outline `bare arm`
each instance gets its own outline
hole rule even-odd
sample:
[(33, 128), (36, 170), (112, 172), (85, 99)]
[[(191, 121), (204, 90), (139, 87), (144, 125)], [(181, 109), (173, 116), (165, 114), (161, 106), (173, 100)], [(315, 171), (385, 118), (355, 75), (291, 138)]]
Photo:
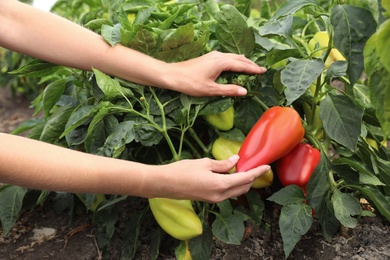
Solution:
[(241, 55), (227, 54), (216, 52), (188, 61), (169, 64), (125, 47), (118, 44), (113, 47), (106, 43), (101, 36), (85, 28), (54, 14), (42, 11), (14, 0), (0, 0), (0, 45), (6, 48), (57, 64), (85, 70), (90, 70), (94, 67), (108, 74), (141, 84), (170, 89), (197, 96), (220, 95), (246, 95), (246, 90), (236, 85), (221, 85), (214, 82), (221, 72), (229, 70), (253, 74), (265, 73), (265, 69), (258, 66)]
[(238, 160), (238, 156), (222, 161), (218, 161), (209, 159), (185, 160), (166, 165), (155, 166), (83, 153), (22, 137), (0, 133), (0, 181), (33, 189), (87, 193), (124, 194), (143, 197), (166, 197), (182, 199), (189, 199), (216, 202), (245, 193), (249, 190), (254, 180), (268, 170), (270, 166), (262, 166), (245, 173), (221, 174), (233, 168)]

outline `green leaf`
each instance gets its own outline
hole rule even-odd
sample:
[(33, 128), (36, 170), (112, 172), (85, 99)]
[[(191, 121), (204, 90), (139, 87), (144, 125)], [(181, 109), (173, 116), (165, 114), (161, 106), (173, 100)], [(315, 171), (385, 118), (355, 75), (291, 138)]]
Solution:
[[(379, 20), (379, 1), (377, 0), (347, 0), (346, 4), (360, 7), (364, 8), (370, 11), (375, 19), (376, 22), (380, 21)], [(387, 0), (386, 1), (387, 3)]]
[(265, 211), (265, 206), (264, 202), (261, 197), (260, 194), (252, 189), (250, 189), (245, 195), (248, 202), (249, 207), (249, 211), (248, 214), (257, 226), (259, 226), (262, 224), (264, 209)]
[(74, 108), (70, 107), (58, 107), (54, 112), (48, 119), (45, 124), (40, 137), (40, 140), (45, 142), (52, 143), (56, 143), (60, 138), (60, 137), (64, 130), (70, 116)]
[(258, 30), (259, 35), (263, 36), (270, 35), (281, 35), (279, 36), (286, 35), (292, 35), (293, 17), (291, 16), (286, 16), (286, 17), (270, 22), (267, 23), (259, 27)]
[(128, 42), (128, 46), (133, 49), (139, 51), (148, 55), (154, 56), (154, 54), (157, 50), (159, 46), (159, 42), (158, 35), (155, 33), (146, 29), (141, 27), (137, 32), (133, 39), (132, 40)]
[(260, 105), (253, 99), (246, 99), (242, 101), (242, 102), (235, 110), (235, 114), (234, 123), (235, 127), (239, 129), (245, 134), (247, 134), (260, 117), (262, 115), (263, 111)]
[(372, 187), (367, 185), (365, 186), (355, 186), (349, 185), (349, 187), (354, 189), (357, 190), (363, 194), (365, 198), (372, 202), (376, 208), (377, 208), (381, 215), (385, 217), (389, 222), (390, 220), (390, 199), (379, 191), (376, 187)]
[(194, 238), (189, 241), (189, 246), (191, 254), (193, 260), (199, 260), (210, 259), (210, 255), (211, 255), (214, 243), (213, 240), (213, 235), (211, 230), (207, 222), (203, 222), (203, 232), (201, 236), (198, 236)]
[(217, 204), (220, 210), (220, 214), (215, 212), (216, 218), (212, 225), (212, 232), (215, 237), (221, 241), (228, 244), (233, 244), (238, 245), (240, 244), (244, 234), (245, 228), (244, 222), (249, 218), (247, 216), (237, 211), (234, 211), (232, 206), (229, 200), (225, 200)]
[(87, 22), (84, 26), (85, 27), (89, 29), (94, 31), (99, 30), (101, 29), (103, 25), (112, 26), (113, 26), (112, 21), (111, 21), (107, 19), (101, 18), (96, 18), (98, 19), (91, 20)]
[(300, 53), (298, 49), (283, 49), (285, 50), (277, 49), (273, 49), (273, 50), (269, 52), (266, 56), (266, 63), (270, 66), (278, 62), (287, 58), (294, 57), (298, 57), (298, 56)]
[(369, 38), (376, 30), (376, 23), (370, 11), (363, 8), (345, 5), (335, 5), (331, 10), (331, 23), (334, 28), (334, 47), (338, 49), (343, 54), (346, 59), (348, 64), (348, 68), (347, 72), (351, 86), (353, 86), (361, 76), (364, 66), (363, 52), (365, 44)]
[(388, 71), (380, 61), (379, 54), (377, 50), (378, 40), (377, 34), (373, 34), (368, 41), (365, 47), (364, 52), (364, 64), (367, 75), (370, 100), (372, 102), (372, 106), (376, 109), (376, 115), (379, 120), (385, 136), (390, 136), (390, 71)]
[(103, 146), (107, 136), (111, 134), (113, 130), (118, 125), (118, 121), (116, 117), (111, 114), (115, 112), (109, 108), (102, 108), (95, 116), (89, 125), (86, 137), (84, 143), (85, 150), (89, 153), (96, 154), (98, 153), (98, 149)]
[(372, 108), (372, 105), (370, 99), (369, 92), (370, 90), (367, 85), (363, 84), (360, 84), (356, 83), (353, 90), (354, 92), (355, 101), (362, 107), (365, 108)]
[(287, 105), (291, 104), (294, 101), (300, 97), (310, 86), (324, 70), (325, 66), (322, 60), (316, 59), (318, 60), (296, 60), (288, 64), (285, 69), (281, 73), (281, 81), (286, 88), (285, 93), (287, 100)]
[(49, 115), (51, 110), (54, 106), (60, 99), (61, 97), (64, 92), (66, 84), (69, 80), (67, 79), (59, 79), (47, 85), (43, 93), (43, 108), (45, 113), (45, 117), (46, 119)]
[(329, 94), (320, 104), (320, 117), (323, 123), (324, 128), (329, 137), (353, 151), (356, 151), (357, 142), (360, 135), (361, 129), (361, 125), (363, 114), (363, 110), (355, 106), (355, 105), (351, 99), (345, 96)]
[(195, 33), (193, 24), (190, 23), (183, 26), (178, 27), (178, 28), (166, 36), (161, 47), (162, 50), (165, 51), (177, 48), (193, 41)]
[(355, 228), (358, 222), (356, 218), (354, 218), (350, 216), (355, 216), (360, 214), (362, 210), (358, 200), (353, 196), (352, 195), (347, 193), (343, 193), (337, 189), (335, 189), (331, 198), (336, 218), (346, 227), (353, 228)]
[(313, 220), (312, 215), (312, 211), (311, 207), (305, 204), (301, 203), (302, 204), (292, 204), (284, 205), (282, 208), (279, 220), (279, 226), (283, 242), (283, 246), (285, 257), (287, 258), (297, 243), (301, 238), (310, 228), (312, 224)]
[(270, 22), (271, 22), (280, 18), (284, 16), (291, 15), (303, 8), (309, 6), (319, 6), (319, 4), (317, 0), (285, 0), (279, 7), (274, 15), (269, 21)]
[(218, 22), (215, 31), (215, 35), (224, 50), (234, 53), (239, 54), (243, 54), (248, 57), (253, 51), (255, 47), (255, 39), (254, 35), (252, 31), (248, 26), (245, 18), (234, 6), (230, 5), (225, 5), (220, 8), (220, 11), (216, 18)]
[(390, 55), (388, 51), (388, 47), (390, 43), (390, 20), (386, 20), (385, 22), (381, 24), (376, 33), (376, 43), (377, 55), (380, 59), (381, 62), (388, 72), (390, 72)]
[(134, 140), (135, 136), (133, 127), (135, 122), (131, 121), (126, 121), (120, 123), (114, 128), (113, 132), (109, 135), (105, 141), (104, 145), (98, 149), (98, 154), (108, 157), (118, 158), (124, 150), (126, 145)]
[(122, 234), (121, 245), (122, 243), (122, 250), (121, 259), (133, 259), (137, 251), (138, 246), (139, 244), (140, 230), (142, 226), (142, 221), (144, 220), (146, 213), (149, 209), (149, 207), (145, 207), (143, 210), (137, 213), (129, 219), (129, 220)]
[(215, 99), (209, 102), (200, 110), (198, 115), (206, 115), (217, 114), (225, 111), (234, 104), (234, 100), (231, 98), (217, 98), (219, 99)]
[(53, 74), (61, 67), (59, 66), (54, 64), (39, 60), (32, 60), (32, 61), (21, 67), (16, 70), (9, 72), (8, 73), (12, 75), (16, 75), (30, 77), (41, 77)]
[(304, 194), (302, 190), (299, 186), (295, 185), (289, 185), (272, 194), (267, 200), (272, 201), (280, 205), (297, 204), (301, 203), (306, 199)]
[(347, 165), (353, 169), (355, 170), (359, 177), (359, 182), (363, 184), (368, 184), (370, 185), (381, 186), (386, 184), (382, 183), (378, 177), (374, 175), (374, 173), (368, 169), (368, 167), (362, 163), (352, 159), (346, 158), (340, 158), (333, 160), (333, 164), (338, 165)]
[[(105, 103), (100, 103), (100, 105), (84, 105), (75, 109), (73, 111), (66, 124), (66, 127), (63, 133), (61, 134), (60, 138), (66, 136), (72, 131), (83, 124), (84, 123), (89, 119), (95, 116), (95, 115), (99, 110), (101, 105)], [(68, 144), (73, 144), (70, 142), (68, 142)]]
[(2, 226), (2, 232), (3, 236), (6, 236), (16, 222), (18, 216), (23, 204), (23, 200), (26, 193), (27, 189), (21, 187), (8, 185), (1, 187), (0, 192), (0, 218)]
[(306, 191), (307, 191), (307, 201), (309, 205), (313, 208), (317, 216), (322, 227), (323, 233), (326, 240), (330, 241), (334, 235), (338, 230), (339, 225), (339, 221), (335, 218), (334, 213), (333, 207), (330, 200), (331, 192), (331, 187), (328, 175), (331, 170), (332, 166), (326, 155), (322, 152), (320, 162), (313, 173), (308, 183)]
[(237, 215), (221, 216), (220, 214), (216, 213), (217, 218), (215, 220), (212, 225), (212, 231), (214, 236), (219, 240), (225, 243), (229, 244), (240, 245), (244, 234), (245, 228), (244, 221), (247, 219), (241, 215)]
[(104, 24), (103, 23), (101, 30), (101, 34), (106, 41), (112, 46), (120, 42), (121, 38), (121, 25), (119, 24), (112, 26)]
[(120, 84), (118, 80), (114, 79), (102, 72), (96, 69), (93, 69), (96, 78), (97, 84), (99, 87), (103, 92), (106, 99), (108, 100), (120, 97), (130, 97), (134, 96), (131, 90), (127, 88), (123, 88)]

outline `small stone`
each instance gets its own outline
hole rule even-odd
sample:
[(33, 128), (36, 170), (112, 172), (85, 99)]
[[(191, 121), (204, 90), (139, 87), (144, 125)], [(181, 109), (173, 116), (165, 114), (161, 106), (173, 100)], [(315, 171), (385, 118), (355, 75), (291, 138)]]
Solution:
[(32, 238), (31, 239), (35, 241), (41, 242), (46, 240), (50, 240), (52, 238), (56, 235), (56, 229), (50, 228), (35, 228), (33, 231), (34, 234)]

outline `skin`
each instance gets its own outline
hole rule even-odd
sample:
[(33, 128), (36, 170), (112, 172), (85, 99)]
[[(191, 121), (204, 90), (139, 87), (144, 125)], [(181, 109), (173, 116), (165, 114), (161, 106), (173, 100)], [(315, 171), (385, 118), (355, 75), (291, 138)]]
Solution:
[[(211, 159), (185, 160), (165, 165), (153, 166), (122, 160), (103, 157), (75, 151), (23, 137), (0, 133), (0, 183), (7, 183), (34, 189), (83, 193), (123, 194), (148, 198), (161, 197), (197, 200), (215, 203), (248, 192), (254, 180), (269, 170), (269, 166), (265, 165), (248, 171), (231, 174), (224, 174), (234, 167), (239, 159), (238, 155), (221, 161)], [(141, 84), (169, 89), (195, 96), (238, 96), (246, 94), (246, 90), (238, 85), (218, 84), (214, 81), (222, 71), (233, 71), (251, 74), (260, 74), (266, 71), (241, 55), (212, 52), (198, 58), (178, 63), (166, 63), (120, 45), (112, 47), (103, 40), (101, 36), (65, 19), (50, 13), (38, 10), (30, 6), (14, 0), (0, 0), (0, 46), (53, 63), (84, 70), (98, 69), (110, 75)]]

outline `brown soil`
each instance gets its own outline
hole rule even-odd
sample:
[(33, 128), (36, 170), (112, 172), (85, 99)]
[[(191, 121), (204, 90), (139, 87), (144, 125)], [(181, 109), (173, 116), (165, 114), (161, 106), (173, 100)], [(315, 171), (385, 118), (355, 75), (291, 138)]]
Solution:
[[(97, 230), (92, 222), (91, 215), (82, 211), (75, 215), (71, 216), (67, 213), (57, 214), (49, 201), (43, 205), (23, 210), (17, 223), (7, 237), (0, 237), (0, 260), (10, 259), (27, 260), (50, 259), (71, 260), (101, 259), (101, 254), (96, 241)], [(329, 242), (325, 241), (322, 236), (320, 227), (316, 221), (307, 234), (303, 236), (301, 240), (293, 251), (288, 259), (350, 259), (359, 260), (366, 259), (385, 260), (390, 259), (390, 227), (389, 222), (378, 216), (373, 218), (363, 218), (355, 229), (343, 229)], [(280, 210), (277, 205), (267, 205), (264, 218), (269, 228), (247, 227), (249, 236), (238, 246), (228, 245), (215, 241), (211, 259), (235, 260), (240, 259), (284, 259), (282, 240), (278, 228), (278, 218)], [(21, 97), (11, 97), (6, 89), (0, 87), (0, 132), (10, 132), (20, 123), (32, 116), (34, 111), (29, 106), (29, 102)], [(156, 226), (152, 219), (149, 215), (141, 228), (141, 236), (139, 248), (135, 259), (150, 259), (150, 249), (149, 236), (150, 230)], [(140, 205), (133, 205), (132, 202), (126, 202), (120, 207), (123, 211), (118, 222), (117, 230), (122, 230), (131, 216)], [(34, 228), (54, 228), (57, 234), (47, 239), (31, 240)], [(120, 259), (120, 238), (117, 234), (113, 239), (111, 250), (111, 259)], [(160, 259), (175, 259), (169, 250), (162, 249)], [(137, 203), (146, 202), (141, 199)]]

